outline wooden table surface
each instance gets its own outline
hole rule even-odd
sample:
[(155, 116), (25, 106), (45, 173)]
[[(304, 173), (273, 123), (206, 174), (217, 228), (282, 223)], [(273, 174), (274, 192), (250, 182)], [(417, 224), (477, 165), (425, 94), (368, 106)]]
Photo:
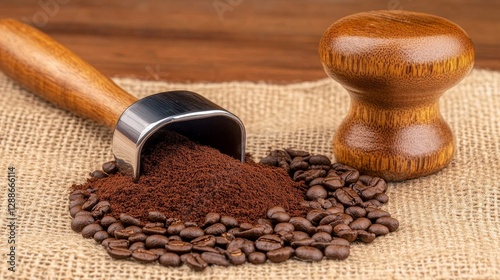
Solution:
[(469, 33), (476, 47), (476, 67), (500, 70), (500, 1), (446, 0), (439, 1), (427, 0), (274, 0), (183, 0), (179, 1), (165, 0), (29, 0), (0, 0), (0, 17), (17, 18), (35, 25), (58, 40), (107, 75), (114, 77), (130, 77), (151, 80), (162, 80), (186, 82), (201, 81), (227, 81), (236, 80), (263, 81), (280, 83), (315, 80), (326, 76), (321, 66), (317, 51), (319, 39), (330, 24), (344, 16), (361, 11), (389, 9), (402, 9), (435, 14), (452, 20)]

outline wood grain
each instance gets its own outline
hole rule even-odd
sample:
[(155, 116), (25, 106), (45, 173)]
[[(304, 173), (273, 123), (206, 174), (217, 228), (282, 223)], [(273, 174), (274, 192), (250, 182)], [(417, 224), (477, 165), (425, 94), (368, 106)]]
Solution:
[[(344, 16), (362, 11), (377, 10), (402, 9), (433, 14), (444, 17), (458, 24), (471, 36), (476, 48), (476, 67), (500, 70), (500, 1), (448, 0), (437, 1), (427, 0), (374, 0), (370, 1), (356, 0), (202, 0), (165, 1), (157, 0), (18, 0), (14, 1), (0, 0), (0, 17), (14, 17), (35, 24), (108, 76), (130, 77), (143, 79), (187, 82), (198, 81), (208, 81), (212, 82), (238, 80), (265, 81), (283, 83), (314, 80), (326, 77), (317, 54), (318, 43), (323, 33), (330, 24)], [(219, 14), (213, 4), (230, 2), (234, 4)], [(48, 5), (43, 3), (57, 3), (57, 7)]]
[(382, 177), (390, 181), (398, 181), (415, 178), (434, 173), (442, 169), (451, 161), (454, 150), (454, 139), (450, 128), (439, 113), (439, 97), (447, 90), (463, 79), (471, 70), (474, 64), (474, 47), (468, 35), (457, 25), (443, 18), (426, 14), (401, 11), (378, 11), (360, 13), (348, 16), (331, 25), (322, 37), (319, 48), (321, 60), (328, 75), (345, 87), (351, 96), (351, 105), (349, 113), (340, 126), (334, 138), (334, 151), (337, 161), (355, 167), (366, 173)]
[(114, 127), (122, 112), (137, 99), (124, 91), (108, 78), (50, 37), (32, 27), (13, 19), (1, 19), (0, 24), (0, 70), (36, 94), (56, 104), (81, 116), (89, 118), (110, 128)]

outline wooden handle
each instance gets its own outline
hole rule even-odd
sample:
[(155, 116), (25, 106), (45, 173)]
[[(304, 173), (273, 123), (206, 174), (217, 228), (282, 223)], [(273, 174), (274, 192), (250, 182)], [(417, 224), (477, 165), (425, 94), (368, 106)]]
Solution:
[(0, 19), (0, 69), (8, 76), (39, 96), (81, 116), (89, 118), (110, 128), (114, 127), (122, 112), (137, 99), (124, 91), (108, 78), (52, 38), (38, 30), (14, 19)]
[(356, 14), (341, 19), (330, 26), (324, 34), (320, 42), (319, 51), (323, 66), (328, 75), (343, 85), (351, 96), (351, 106), (350, 111), (335, 134), (334, 141), (334, 151), (337, 161), (353, 166), (364, 172), (382, 177), (387, 180), (396, 181), (420, 177), (439, 171), (450, 162), (454, 153), (454, 140), (451, 130), (440, 114), (438, 101), (442, 94), (461, 80), (471, 71), (474, 63), (474, 47), (468, 35), (457, 25), (445, 19), (431, 15), (401, 11), (374, 11)]

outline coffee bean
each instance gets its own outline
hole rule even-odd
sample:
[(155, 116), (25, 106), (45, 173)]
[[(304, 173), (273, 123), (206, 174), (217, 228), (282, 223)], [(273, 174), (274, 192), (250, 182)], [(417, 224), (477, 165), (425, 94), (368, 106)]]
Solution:
[(259, 252), (256, 251), (248, 255), (248, 261), (253, 264), (261, 264), (265, 263), (267, 258), (265, 253)]
[(368, 232), (364, 230), (357, 230), (357, 236), (358, 240), (359, 240), (365, 243), (370, 243), (374, 241), (376, 237), (376, 236), (374, 233)]
[(332, 174), (330, 174), (323, 179), (323, 183), (322, 184), (325, 188), (327, 190), (332, 191), (336, 191), (336, 190), (344, 187), (345, 183), (343, 179), (338, 175), (334, 173)]
[(108, 234), (111, 234), (109, 235), (114, 236), (114, 232), (118, 230), (120, 230), (124, 228), (123, 224), (120, 222), (116, 222), (108, 226), (107, 230)]
[(368, 200), (362, 203), (361, 206), (366, 208), (367, 207), (373, 207), (378, 208), (383, 204), (377, 200), (373, 199), (369, 199), (371, 200)]
[(368, 212), (367, 216), (366, 216), (368, 219), (375, 220), (381, 217), (390, 217), (390, 215), (389, 213), (385, 211), (380, 209), (378, 209)]
[(102, 243), (102, 241), (110, 237), (110, 236), (106, 231), (102, 230), (97, 232), (96, 232), (93, 237), (96, 242), (101, 243)]
[(293, 225), (291, 223), (287, 222), (282, 222), (284, 223), (279, 223), (274, 227), (274, 231), (277, 232), (293, 232), (295, 229)]
[(143, 227), (143, 229), (142, 229), (144, 233), (150, 235), (157, 234), (162, 235), (166, 234), (167, 230), (166, 228), (162, 227)]
[(327, 197), (327, 192), (325, 188), (323, 186), (319, 185), (316, 185), (309, 188), (306, 193), (306, 197), (310, 200), (315, 200), (320, 198), (324, 198), (323, 199)]
[(350, 226), (342, 223), (341, 224), (337, 224), (334, 228), (333, 226), (333, 233), (338, 236), (338, 234), (342, 231), (347, 230), (351, 230)]
[(197, 227), (194, 227), (190, 226), (192, 227), (187, 227), (184, 229), (180, 231), (179, 235), (181, 238), (190, 240), (199, 237), (203, 236), (205, 233), (201, 228)]
[(323, 232), (327, 233), (331, 235), (333, 231), (333, 227), (329, 224), (325, 225), (320, 225), (316, 227), (316, 232)]
[(388, 203), (389, 199), (388, 195), (384, 193), (378, 193), (372, 198), (375, 199), (381, 203), (384, 204)]
[(365, 217), (367, 213), (365, 209), (361, 207), (357, 206), (352, 206), (345, 209), (345, 213), (351, 216), (355, 219), (362, 217)]
[(289, 224), (290, 223), (294, 226), (295, 230), (299, 231), (303, 231), (309, 233), (315, 230), (314, 229), (314, 228), (310, 221), (303, 217), (293, 217), (289, 220)]
[(181, 266), (182, 263), (180, 258), (178, 254), (167, 252), (163, 254), (162, 254), (159, 259), (159, 263), (164, 266), (169, 267), (177, 267)]
[(389, 229), (385, 226), (380, 224), (372, 224), (368, 229), (367, 231), (373, 233), (378, 236), (383, 235), (385, 235), (389, 233)]
[(193, 252), (204, 253), (202, 252), (207, 252), (218, 253), (219, 254), (223, 252), (223, 250), (218, 247), (201, 246), (197, 245), (193, 245), (192, 250)]
[(337, 233), (337, 236), (341, 238), (345, 239), (350, 242), (352, 242), (356, 240), (357, 238), (357, 234), (358, 234), (356, 230), (348, 229), (350, 230), (342, 230)]
[(295, 241), (304, 239), (309, 238), (309, 234), (305, 232), (299, 231), (293, 231), (292, 234), (293, 234), (292, 239), (292, 241)]
[(310, 155), (310, 153), (306, 151), (298, 150), (289, 149), (285, 149), (285, 150), (289, 155), (289, 156), (293, 158), (298, 157), (306, 157)]
[(185, 262), (187, 266), (196, 271), (201, 271), (205, 269), (208, 265), (208, 264), (206, 261), (201, 258), (201, 255), (194, 253), (190, 254), (188, 254), (185, 259)]
[(108, 174), (115, 174), (118, 170), (118, 168), (115, 161), (108, 161), (103, 164), (102, 167), (103, 172), (107, 173)]
[(235, 238), (229, 243), (226, 249), (226, 250), (231, 251), (238, 250), (236, 249), (241, 249), (242, 246), (245, 240), (246, 239), (240, 238)]
[(359, 217), (361, 218), (358, 218), (351, 223), (349, 225), (351, 229), (356, 230), (366, 230), (370, 227), (372, 223), (371, 222), (368, 218), (363, 217)]
[(236, 232), (234, 234), (235, 237), (238, 237), (250, 239), (254, 240), (264, 235), (265, 235), (265, 230), (264, 226), (256, 226), (244, 231)]
[(343, 224), (342, 223), (346, 224), (345, 219), (344, 213), (339, 213), (335, 214), (331, 214), (327, 216), (324, 217), (319, 223), (319, 225), (324, 225), (329, 224), (333, 227), (334, 227), (339, 224)]
[(212, 212), (206, 214), (204, 222), (202, 226), (202, 227), (206, 227), (214, 224), (219, 222), (221, 217), (222, 216), (218, 213)]
[(216, 236), (221, 234), (227, 230), (225, 225), (221, 223), (215, 223), (205, 228), (205, 230), (204, 231), (206, 235), (212, 235)]
[(176, 253), (181, 254), (190, 252), (193, 246), (192, 244), (184, 241), (172, 240), (165, 245), (165, 247), (167, 250), (167, 251)]
[(339, 202), (348, 207), (351, 206), (359, 205), (363, 202), (362, 200), (355, 191), (350, 188), (344, 188), (340, 189), (335, 190), (335, 196)]
[(91, 212), (87, 211), (81, 211), (75, 215), (75, 218), (81, 216), (91, 216)]
[(250, 254), (256, 251), (255, 245), (254, 242), (253, 242), (249, 240), (245, 240), (241, 246), (241, 248), (240, 248), (244, 254), (248, 256)]
[(304, 238), (306, 239), (297, 240), (293, 241), (290, 243), (293, 248), (296, 248), (304, 246), (310, 246), (313, 242), (314, 244), (315, 240), (311, 238)]
[(145, 243), (143, 242), (136, 242), (132, 243), (129, 247), (129, 251), (130, 250), (133, 252), (139, 249), (145, 249), (146, 247), (145, 248)]
[(334, 206), (327, 209), (325, 210), (331, 214), (344, 213), (344, 211), (345, 207), (341, 204), (339, 203), (335, 205)]
[(82, 205), (82, 209), (86, 211), (88, 211), (92, 209), (99, 201), (96, 194), (91, 194), (87, 201)]
[(255, 246), (258, 250), (266, 252), (277, 249), (282, 248), (284, 243), (278, 235), (274, 234), (270, 235), (265, 235), (258, 238), (255, 243)]
[(227, 233), (222, 233), (221, 236), (216, 236), (216, 245), (221, 246), (226, 246), (234, 239), (234, 235)]
[(148, 236), (145, 241), (145, 244), (146, 248), (150, 249), (153, 248), (162, 248), (166, 246), (170, 241), (166, 236), (160, 235), (155, 234), (155, 235)]
[[(306, 184), (315, 179), (319, 177), (323, 177), (326, 175), (326, 171), (322, 169), (312, 169), (305, 171), (296, 176), (294, 174), (294, 180), (297, 181), (305, 181)], [(295, 173), (302, 171), (300, 170)]]
[(205, 246), (214, 247), (216, 243), (216, 239), (215, 236), (211, 235), (204, 235), (191, 240), (191, 242), (190, 243), (194, 245), (192, 246)]
[(233, 217), (229, 216), (221, 216), (220, 221), (220, 222), (228, 228), (238, 227), (239, 225), (238, 221)]
[(167, 252), (168, 251), (164, 248), (153, 248), (148, 250), (153, 253), (154, 253), (158, 256), (160, 257), (161, 256)]
[(131, 216), (127, 214), (122, 213), (119, 218), (123, 225), (124, 224), (126, 226), (141, 226), (141, 221), (138, 219)]
[(330, 242), (332, 240), (332, 236), (330, 234), (323, 232), (318, 232), (311, 236), (312, 240), (313, 239), (317, 242)]
[(302, 157), (295, 157), (290, 164), (290, 169), (295, 170), (305, 170), (309, 168), (309, 163), (305, 162)]
[(349, 184), (357, 182), (359, 178), (360, 174), (358, 170), (353, 169), (351, 170), (347, 170), (340, 174), (340, 176), (344, 181), (347, 184)]
[(107, 248), (108, 246), (109, 248), (109, 243), (113, 241), (114, 241), (118, 240), (112, 237), (108, 237), (110, 238), (107, 238), (103, 240), (102, 240), (101, 244), (102, 246)]
[(326, 258), (330, 259), (339, 260), (343, 260), (347, 258), (349, 256), (350, 252), (350, 246), (340, 245), (328, 245), (324, 250), (324, 254)]
[(112, 216), (106, 215), (101, 218), (100, 223), (103, 227), (107, 228), (110, 225), (117, 222), (117, 220)]
[(129, 258), (132, 254), (132, 251), (126, 248), (114, 248), (108, 247), (107, 250), (108, 255), (116, 259), (125, 259)]
[(111, 206), (109, 202), (107, 201), (99, 201), (92, 209), (92, 215), (95, 219), (99, 219), (103, 217), (106, 213), (110, 212), (111, 208)]
[(317, 225), (323, 218), (329, 215), (329, 214), (327, 211), (318, 209), (312, 209), (307, 213), (306, 218), (308, 220), (313, 224)]
[(89, 196), (82, 191), (84, 190), (76, 190), (72, 192), (71, 192), (68, 197), (70, 201), (83, 199), (84, 200)]
[(228, 266), (231, 264), (225, 255), (217, 253), (208, 252), (204, 252), (201, 254), (201, 258), (206, 262), (209, 264), (217, 265), (222, 266)]
[(323, 257), (323, 253), (319, 249), (309, 246), (302, 246), (295, 249), (295, 255), (299, 260), (306, 261), (320, 261)]
[(332, 169), (336, 171), (343, 172), (349, 170), (351, 170), (356, 169), (352, 167), (341, 163), (335, 163), (333, 164), (332, 165)]
[(270, 219), (274, 221), (279, 223), (282, 222), (288, 222), (290, 218), (291, 218), (289, 214), (285, 212), (279, 211), (280, 212), (275, 212), (275, 213), (271, 215)]
[(107, 247), (112, 248), (128, 248), (130, 243), (129, 242), (128, 240), (120, 239), (121, 240), (114, 239), (116, 240), (112, 240), (107, 243)]
[(177, 235), (172, 235), (167, 238), (171, 241), (173, 240), (182, 241), (183, 241), (181, 237)]
[(313, 155), (309, 157), (309, 164), (314, 165), (331, 165), (331, 162), (329, 158), (323, 155)]
[(108, 177), (108, 175), (104, 172), (100, 170), (94, 170), (96, 171), (92, 171), (89, 175), (90, 175), (90, 177), (98, 179), (102, 179)]
[(246, 257), (244, 253), (239, 249), (236, 250), (232, 251), (226, 251), (226, 255), (230, 262), (234, 265), (240, 265), (246, 262)]
[(147, 240), (148, 236), (148, 235), (145, 234), (141, 232), (142, 233), (138, 233), (134, 234), (128, 238), (129, 242), (133, 243), (136, 242), (145, 242)]
[(378, 218), (375, 223), (378, 224), (380, 224), (386, 226), (390, 232), (396, 231), (399, 227), (399, 221), (396, 219), (388, 216), (385, 216)]
[(139, 249), (134, 250), (132, 254), (131, 253), (132, 258), (139, 262), (144, 263), (150, 263), (155, 261), (158, 259), (158, 255), (157, 255), (153, 252), (151, 252), (147, 250), (139, 248)]
[(77, 205), (73, 207), (70, 210), (70, 215), (73, 219), (76, 215), (76, 214), (82, 211), (82, 205)]
[(167, 234), (172, 235), (178, 235), (182, 230), (186, 228), (185, 224), (182, 222), (178, 222), (180, 221), (172, 223), (169, 227), (168, 225), (167, 232)]
[(152, 211), (148, 213), (148, 220), (152, 222), (162, 222), (162, 223), (166, 221), (166, 215), (164, 213), (156, 211)]
[(120, 239), (127, 239), (131, 236), (138, 233), (142, 232), (142, 229), (136, 226), (131, 226), (121, 229), (115, 230), (114, 233), (115, 238)]
[(294, 249), (291, 247), (284, 247), (282, 248), (266, 252), (267, 259), (274, 263), (280, 263), (290, 259), (294, 252)]
[(86, 226), (82, 229), (81, 233), (84, 239), (85, 238), (93, 238), (96, 232), (101, 231), (103, 230), (102, 226), (98, 224), (94, 223)]
[(72, 230), (76, 232), (81, 232), (86, 226), (94, 223), (95, 221), (93, 217), (89, 214), (85, 215), (76, 215), (74, 219), (72, 220), (71, 225)]

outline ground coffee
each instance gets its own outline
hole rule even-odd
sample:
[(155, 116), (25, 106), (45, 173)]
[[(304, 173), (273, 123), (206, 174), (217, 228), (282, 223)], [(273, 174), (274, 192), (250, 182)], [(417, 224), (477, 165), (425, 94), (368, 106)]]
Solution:
[[(111, 205), (111, 214), (118, 218), (121, 212), (146, 221), (151, 210), (165, 213), (170, 217), (185, 221), (202, 222), (207, 212), (215, 212), (225, 215), (230, 215), (243, 222), (254, 222), (265, 215), (267, 209), (276, 205), (282, 206), (292, 215), (302, 215), (307, 210), (300, 205), (304, 198), (305, 186), (292, 180), (283, 169), (266, 166), (252, 162), (243, 163), (212, 148), (196, 144), (183, 136), (172, 132), (165, 132), (164, 140), (143, 151), (140, 180), (135, 184), (131, 178), (117, 173), (106, 176), (100, 180), (92, 179), (85, 184), (74, 186), (75, 189), (98, 189), (96, 194), (99, 199), (108, 201)], [(108, 162), (102, 169), (115, 171)]]

